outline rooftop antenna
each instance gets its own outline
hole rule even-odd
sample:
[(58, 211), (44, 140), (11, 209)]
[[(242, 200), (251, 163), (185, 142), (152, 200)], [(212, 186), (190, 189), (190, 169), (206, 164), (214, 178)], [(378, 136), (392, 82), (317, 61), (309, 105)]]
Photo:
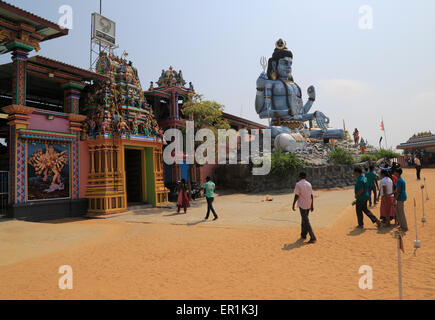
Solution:
[(89, 71), (95, 71), (95, 66), (100, 56), (100, 52), (104, 52), (109, 55), (113, 54), (114, 50), (118, 48), (116, 44), (116, 23), (103, 16), (102, 15), (102, 10), (103, 4), (101, 0), (99, 2), (99, 13), (92, 13), (91, 25), (90, 48), (90, 62)]

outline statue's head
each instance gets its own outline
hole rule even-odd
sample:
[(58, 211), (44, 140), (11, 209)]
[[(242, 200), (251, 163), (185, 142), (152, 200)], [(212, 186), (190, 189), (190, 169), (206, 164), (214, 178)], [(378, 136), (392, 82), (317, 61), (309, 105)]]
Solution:
[(292, 75), (292, 69), (293, 55), (291, 51), (287, 49), (285, 41), (279, 39), (276, 43), (276, 47), (272, 56), (269, 60), (268, 66), (267, 75), (270, 80), (283, 79), (293, 80)]

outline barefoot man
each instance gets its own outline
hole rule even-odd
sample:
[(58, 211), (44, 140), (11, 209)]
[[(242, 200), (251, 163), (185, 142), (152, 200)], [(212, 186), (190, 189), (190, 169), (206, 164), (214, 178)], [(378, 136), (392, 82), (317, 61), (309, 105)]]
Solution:
[(301, 227), (301, 240), (306, 240), (308, 234), (310, 235), (310, 239), (309, 243), (316, 243), (316, 238), (313, 232), (309, 219), (309, 211), (314, 212), (312, 186), (306, 179), (306, 173), (301, 172), (299, 176), (300, 180), (296, 185), (294, 193), (295, 193), (294, 201), (292, 207), (294, 212), (296, 211), (295, 206), (297, 201), (299, 207), (302, 220)]

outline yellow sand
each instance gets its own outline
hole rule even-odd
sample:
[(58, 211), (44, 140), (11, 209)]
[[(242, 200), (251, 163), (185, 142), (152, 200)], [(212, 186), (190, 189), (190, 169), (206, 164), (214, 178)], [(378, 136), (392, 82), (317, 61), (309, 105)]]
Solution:
[[(194, 205), (187, 216), (170, 216), (174, 211), (151, 211), (152, 214), (133, 215), (107, 220), (68, 221), (55, 224), (37, 224), (15, 221), (0, 222), (0, 299), (396, 299), (398, 295), (396, 241), (389, 230), (378, 231), (365, 219), (367, 229), (363, 232), (355, 231), (356, 220), (351, 190), (316, 192), (316, 210), (312, 217), (319, 242), (313, 246), (296, 242), (300, 232), (298, 213), (290, 213), (291, 195), (270, 195), (275, 200), (269, 204), (261, 202), (263, 195), (251, 196), (243, 195), (218, 197), (215, 204), (221, 219), (214, 223), (200, 221), (204, 214), (204, 203)], [(435, 299), (435, 193), (431, 194), (435, 184), (435, 170), (424, 170), (422, 175), (427, 178), (430, 200), (424, 204), (428, 221), (423, 228), (421, 222), (421, 192), (413, 170), (405, 173), (410, 201), (405, 204), (410, 230), (405, 238), (405, 253), (403, 257), (403, 286), (405, 299)], [(69, 264), (73, 269), (73, 290), (63, 291), (58, 288), (58, 267)], [(360, 276), (358, 272), (361, 265), (370, 265), (374, 271), (373, 290), (361, 290), (358, 285)], [(413, 244), (415, 233), (412, 200), (416, 198), (422, 248), (413, 256)], [(379, 207), (372, 211), (379, 216)]]

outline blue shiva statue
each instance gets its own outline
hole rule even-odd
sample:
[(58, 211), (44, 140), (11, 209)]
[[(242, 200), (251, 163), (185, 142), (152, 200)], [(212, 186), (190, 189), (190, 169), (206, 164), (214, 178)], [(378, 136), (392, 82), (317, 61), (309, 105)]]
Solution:
[(279, 135), (284, 134), (281, 139), (303, 127), (304, 122), (315, 120), (320, 130), (309, 130), (310, 138), (329, 140), (330, 139), (344, 139), (344, 130), (329, 130), (327, 127), (330, 121), (322, 112), (317, 111), (313, 113), (309, 113), (312, 107), (316, 97), (315, 89), (312, 85), (308, 89), (308, 101), (303, 105), (301, 88), (293, 81), (292, 72), (293, 55), (291, 51), (287, 49), (285, 40), (279, 39), (276, 43), (276, 47), (272, 56), (267, 63), (265, 57), (262, 60), (263, 71), (257, 81), (257, 92), (255, 104), (257, 112), (261, 119), (270, 119), (271, 123), (270, 127), (273, 139), (276, 139)]

